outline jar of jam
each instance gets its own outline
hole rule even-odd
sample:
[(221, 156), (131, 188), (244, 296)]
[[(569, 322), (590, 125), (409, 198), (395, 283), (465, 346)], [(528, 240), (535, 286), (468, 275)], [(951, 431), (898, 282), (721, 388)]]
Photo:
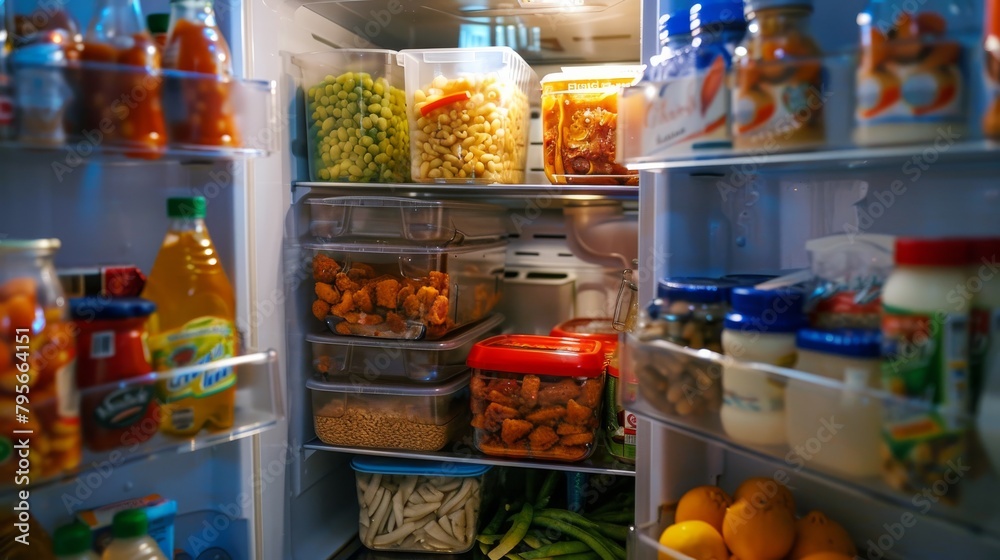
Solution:
[(84, 431), (84, 441), (88, 448), (95, 451), (104, 451), (120, 447), (130, 447), (146, 441), (156, 434), (159, 426), (158, 407), (155, 398), (155, 383), (146, 377), (152, 370), (145, 326), (148, 318), (156, 309), (153, 302), (139, 298), (82, 297), (71, 300), (71, 312), (77, 328), (77, 382), (82, 395), (81, 415)]
[[(66, 301), (55, 271), (53, 258), (61, 243), (56, 239), (14, 240), (0, 240), (0, 481), (0, 486), (33, 482), (54, 476), (77, 467), (81, 459), (80, 428), (75, 380), (76, 345), (72, 325), (67, 320)], [(14, 431), (24, 431), (15, 438), (29, 440), (27, 457), (20, 456), (14, 447)]]
[(824, 96), (823, 66), (820, 48), (808, 31), (809, 18), (813, 8), (812, 0), (746, 0), (744, 10), (749, 32), (734, 55), (735, 83), (733, 94), (733, 143), (737, 150), (765, 149), (769, 152), (794, 150), (817, 147), (825, 141)]

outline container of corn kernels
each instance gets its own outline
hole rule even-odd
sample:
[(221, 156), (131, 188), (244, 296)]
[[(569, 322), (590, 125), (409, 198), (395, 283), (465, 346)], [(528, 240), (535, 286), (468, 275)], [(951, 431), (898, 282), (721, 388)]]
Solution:
[(480, 48), (402, 50), (397, 59), (404, 68), (407, 104), (409, 117), (412, 179), (418, 182), (469, 183), (522, 183), (526, 172), (531, 96), (538, 92), (538, 77), (514, 50), (507, 47)]

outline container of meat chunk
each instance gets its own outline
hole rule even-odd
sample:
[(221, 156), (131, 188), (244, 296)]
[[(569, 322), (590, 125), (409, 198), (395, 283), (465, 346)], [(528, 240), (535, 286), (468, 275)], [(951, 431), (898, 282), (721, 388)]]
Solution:
[(518, 458), (535, 458), (569, 462), (580, 461), (590, 456), (595, 449), (605, 380), (606, 350), (599, 341), (531, 335), (501, 335), (482, 341), (473, 347), (467, 362), (473, 373), (470, 385), (475, 446), (485, 454)]

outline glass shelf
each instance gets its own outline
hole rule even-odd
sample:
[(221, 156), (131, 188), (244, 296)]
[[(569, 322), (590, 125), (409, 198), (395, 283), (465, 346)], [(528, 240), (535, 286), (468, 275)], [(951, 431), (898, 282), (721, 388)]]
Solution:
[[(76, 433), (82, 434), (82, 442), (74, 435), (62, 436), (71, 449), (64, 457), (79, 454), (80, 460), (63, 459), (76, 465), (53, 473), (41, 472), (34, 458), (26, 479), (16, 479), (13, 472), (16, 467), (16, 453), (10, 455), (3, 472), (11, 471), (10, 476), (3, 475), (0, 497), (13, 494), (20, 490), (56, 484), (92, 472), (141, 460), (156, 454), (189, 452), (255, 435), (275, 426), (284, 416), (277, 352), (269, 350), (161, 372), (117, 383), (86, 388), (80, 391), (81, 417)], [(236, 378), (235, 412), (233, 426), (222, 430), (203, 430), (191, 437), (169, 436), (159, 430), (160, 413), (156, 406), (147, 407), (154, 394), (157, 383), (183, 377), (192, 381), (223, 372), (226, 368), (234, 370)], [(92, 444), (98, 441), (94, 428), (97, 424), (87, 415), (95, 415), (115, 396), (122, 405), (122, 399), (130, 399), (132, 406), (113, 417), (124, 431), (107, 436), (120, 440), (109, 450), (105, 442), (99, 451), (93, 450)], [(30, 427), (12, 424), (12, 442), (5, 443), (17, 446), (17, 438), (29, 437), (28, 449), (32, 455), (44, 447), (52, 447), (60, 435), (34, 427), (31, 434), (19, 434), (19, 428)], [(47, 400), (31, 401), (28, 415), (56, 413), (55, 396)], [(59, 425), (73, 426), (72, 422)]]
[(294, 187), (311, 189), (331, 195), (356, 195), (365, 194), (407, 197), (437, 197), (441, 196), (505, 198), (522, 199), (530, 198), (575, 199), (609, 198), (628, 199), (637, 199), (639, 191), (638, 186), (578, 185), (529, 184), (513, 185), (496, 184), (488, 185), (470, 185), (423, 183), (388, 184), (376, 183), (324, 182), (299, 181), (294, 183)]
[[(914, 420), (937, 416), (945, 426), (972, 426), (973, 418), (876, 389), (849, 387), (840, 381), (791, 369), (740, 361), (706, 350), (691, 350), (663, 340), (642, 341), (629, 334), (622, 356), (622, 373), (638, 380), (637, 400), (625, 404), (630, 411), (671, 429), (820, 481), (845, 493), (867, 499), (873, 497), (888, 504), (912, 509), (923, 488), (933, 488), (938, 499), (926, 504), (927, 514), (975, 533), (985, 533), (1000, 542), (1000, 508), (994, 498), (1000, 494), (1000, 480), (985, 458), (978, 443), (969, 444), (957, 457), (931, 456), (922, 469), (940, 465), (946, 473), (920, 479), (913, 475), (901, 484), (898, 471), (910, 465), (889, 460), (882, 440), (883, 418), (895, 429), (913, 425)], [(767, 388), (780, 403), (781, 417), (770, 431), (752, 412), (725, 427), (719, 409), (727, 378), (734, 379), (734, 373), (743, 382)], [(939, 493), (935, 484), (947, 474), (951, 483)], [(979, 442), (974, 430), (958, 431), (971, 442)], [(958, 480), (943, 466), (958, 464)], [(686, 398), (691, 400), (693, 412), (676, 404)], [(898, 483), (891, 485), (883, 478), (883, 472)]]
[(603, 445), (599, 446), (590, 458), (581, 462), (563, 463), (513, 459), (489, 456), (480, 452), (474, 447), (472, 434), (469, 430), (443, 450), (432, 452), (338, 446), (328, 445), (317, 439), (305, 444), (303, 448), (321, 451), (329, 451), (352, 454), (441, 461), (551, 470), (635, 477), (634, 466), (616, 461)]

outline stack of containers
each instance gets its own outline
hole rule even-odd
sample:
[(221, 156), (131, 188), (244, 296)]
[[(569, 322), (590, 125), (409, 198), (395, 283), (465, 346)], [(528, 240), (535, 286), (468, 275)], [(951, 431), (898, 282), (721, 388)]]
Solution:
[(319, 439), (331, 445), (434, 451), (444, 448), (467, 425), (469, 372), (464, 362), (475, 342), (499, 332), (503, 317), (492, 313), (500, 300), (506, 249), (505, 210), (492, 205), (370, 196), (307, 199), (303, 205), (308, 211), (310, 242), (302, 246), (311, 259), (313, 277), (309, 342), (312, 352), (314, 377), (306, 383), (312, 395), (315, 428)]

